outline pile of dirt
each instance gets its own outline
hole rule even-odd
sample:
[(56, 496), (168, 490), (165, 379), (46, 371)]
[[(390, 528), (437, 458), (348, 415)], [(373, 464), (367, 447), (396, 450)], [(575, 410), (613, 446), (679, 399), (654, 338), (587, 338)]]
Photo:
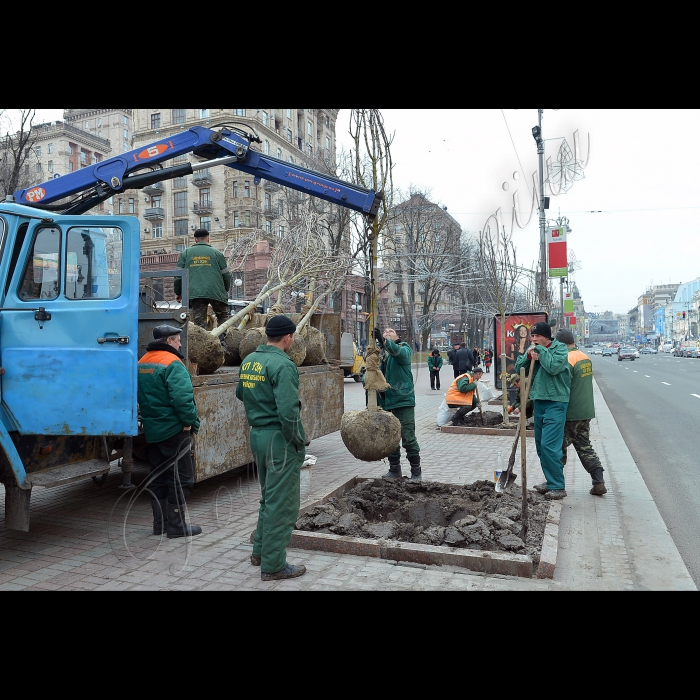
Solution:
[(483, 423), (481, 413), (478, 409), (463, 417), (457, 424), (458, 426), (475, 427), (497, 427), (503, 423), (503, 414), (498, 412), (483, 410)]
[(515, 485), (507, 495), (496, 492), (494, 482), (478, 481), (462, 486), (431, 482), (411, 483), (406, 477), (400, 480), (372, 479), (362, 482), (341, 496), (329, 499), (326, 503), (312, 507), (295, 523), (298, 530), (366, 538), (397, 540), (405, 542), (487, 551), (496, 551), (530, 555), (536, 565), (539, 559), (549, 502), (534, 491), (528, 491), (528, 531), (525, 543), (520, 537), (521, 531), (522, 492)]

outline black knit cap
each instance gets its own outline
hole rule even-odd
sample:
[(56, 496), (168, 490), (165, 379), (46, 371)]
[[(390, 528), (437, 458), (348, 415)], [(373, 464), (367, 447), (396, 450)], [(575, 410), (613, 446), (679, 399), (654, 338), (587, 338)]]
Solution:
[(529, 332), (532, 334), (536, 334), (551, 339), (552, 337), (551, 326), (546, 321), (542, 321), (533, 325)]
[(573, 333), (567, 329), (562, 328), (556, 332), (556, 340), (565, 344), (575, 344), (575, 339)]
[(265, 328), (265, 332), (268, 337), (281, 337), (296, 332), (296, 325), (286, 316), (281, 314), (272, 317), (267, 323)]

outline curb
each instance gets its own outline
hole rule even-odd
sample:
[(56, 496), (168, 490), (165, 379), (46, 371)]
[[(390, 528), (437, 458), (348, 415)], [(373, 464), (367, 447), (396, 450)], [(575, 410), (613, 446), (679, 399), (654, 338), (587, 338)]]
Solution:
[(546, 520), (546, 525), (543, 538), (539, 564), (537, 570), (536, 579), (553, 579), (556, 568), (559, 536), (559, 528), (562, 506), (561, 501), (553, 501), (550, 505)]
[[(504, 429), (483, 427), (453, 426), (445, 425), (440, 428), (441, 432), (447, 433), (460, 434), (496, 435), (501, 436), (510, 436), (514, 437), (516, 434), (516, 429)], [(534, 438), (535, 435), (534, 430), (526, 430), (526, 437), (530, 437)]]

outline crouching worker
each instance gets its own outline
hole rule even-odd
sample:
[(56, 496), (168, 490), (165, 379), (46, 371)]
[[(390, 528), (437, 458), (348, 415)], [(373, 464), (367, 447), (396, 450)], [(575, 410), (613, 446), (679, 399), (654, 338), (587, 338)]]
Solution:
[[(510, 385), (516, 389), (516, 393), (515, 398), (512, 404), (508, 406), (508, 413), (514, 416), (519, 416), (521, 409), (521, 382), (519, 374), (511, 374), (509, 377)], [(528, 399), (526, 407), (526, 419), (531, 419), (533, 415), (533, 404), (532, 400)]]
[(138, 403), (148, 449), (151, 479), (149, 484), (154, 518), (153, 534), (174, 538), (201, 534), (201, 527), (187, 524), (185, 503), (194, 486), (194, 472), (191, 454), (191, 434), (198, 431), (200, 424), (190, 375), (183, 362), (184, 358), (181, 354), (181, 328), (161, 324), (153, 329), (154, 341), (148, 344), (146, 354), (138, 361)]
[(452, 425), (455, 426), (463, 425), (465, 416), (473, 410), (479, 407), (479, 401), (476, 395), (477, 382), (481, 379), (483, 372), (482, 367), (476, 367), (470, 372), (466, 372), (456, 377), (453, 381), (446, 395), (446, 402), (449, 408), (458, 408), (452, 419)]

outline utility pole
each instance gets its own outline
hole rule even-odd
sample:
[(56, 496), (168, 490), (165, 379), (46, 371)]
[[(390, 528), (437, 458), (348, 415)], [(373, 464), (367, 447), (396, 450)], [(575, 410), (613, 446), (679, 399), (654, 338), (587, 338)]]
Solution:
[(533, 137), (536, 139), (539, 164), (539, 215), (540, 237), (540, 274), (538, 294), (540, 306), (545, 308), (547, 297), (547, 278), (546, 239), (545, 234), (546, 228), (545, 207), (544, 184), (544, 140), (542, 134), (542, 121), (543, 109), (538, 109), (538, 126), (532, 129)]

